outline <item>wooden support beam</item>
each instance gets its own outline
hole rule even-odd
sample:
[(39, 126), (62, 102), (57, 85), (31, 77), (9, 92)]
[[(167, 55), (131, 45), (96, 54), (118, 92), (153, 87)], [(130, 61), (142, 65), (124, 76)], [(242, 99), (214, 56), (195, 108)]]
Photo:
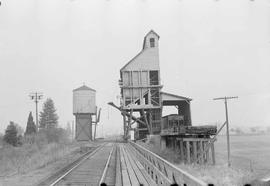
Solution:
[(123, 127), (124, 135), (124, 139), (126, 139), (126, 115), (122, 113), (123, 119)]
[(176, 138), (179, 139), (183, 139), (183, 141), (198, 141), (196, 142), (201, 141), (206, 141), (207, 142), (211, 139), (207, 138)]
[(186, 141), (186, 145), (187, 157), (187, 161), (189, 165), (191, 163), (190, 156), (190, 142), (188, 141)]
[(184, 149), (183, 140), (181, 140), (179, 141), (180, 145), (180, 152), (181, 160), (184, 161), (185, 160), (184, 155)]
[(196, 162), (197, 160), (197, 141), (193, 141), (193, 159), (194, 163), (198, 163)]
[[(151, 111), (147, 113), (149, 113), (149, 122), (148, 123), (150, 127), (150, 129), (149, 133), (152, 134), (153, 132), (152, 118), (152, 116)], [(150, 131), (151, 131), (151, 132), (150, 133)]]
[(200, 159), (204, 154), (206, 152), (206, 149), (207, 151), (216, 140), (217, 135), (219, 134), (222, 129), (226, 124), (226, 122), (224, 122), (224, 123), (220, 128), (214, 137), (210, 139), (210, 141), (207, 146), (205, 150), (205, 151), (201, 152), (200, 153), (198, 158)]
[(147, 118), (145, 114), (144, 109), (143, 110), (143, 116), (145, 120), (145, 122), (149, 132), (149, 134), (152, 134), (152, 131), (149, 125)]
[[(206, 158), (206, 163), (209, 163), (209, 150), (210, 149), (206, 150)], [(206, 149), (207, 147), (207, 143), (205, 141), (205, 145), (204, 148)]]
[(199, 163), (202, 164), (203, 160), (203, 156), (200, 155), (203, 153), (203, 145), (201, 140), (199, 143)]
[(215, 153), (214, 144), (212, 142), (211, 148), (212, 158), (212, 162), (214, 166), (216, 162), (215, 159)]
[[(116, 106), (113, 102), (111, 102), (107, 103), (120, 111), (122, 115), (124, 114), (128, 116), (130, 116), (128, 115), (130, 114), (121, 108)], [(142, 124), (146, 126), (147, 124), (141, 120), (132, 115), (131, 116), (132, 120), (136, 120), (135, 121)]]

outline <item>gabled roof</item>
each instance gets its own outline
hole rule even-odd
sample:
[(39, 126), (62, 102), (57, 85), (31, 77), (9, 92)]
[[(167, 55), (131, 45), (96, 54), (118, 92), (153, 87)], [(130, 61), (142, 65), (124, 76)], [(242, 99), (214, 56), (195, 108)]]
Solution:
[(193, 99), (190, 98), (177, 95), (169, 93), (163, 92), (161, 92), (162, 101), (173, 100), (183, 100), (190, 101)]
[(158, 38), (159, 40), (160, 36), (153, 30), (150, 30), (145, 36), (143, 42), (143, 50), (145, 48), (145, 44), (146, 38), (148, 35), (152, 33), (156, 35)]
[(126, 67), (139, 56), (144, 52), (144, 47), (145, 49), (144, 44), (145, 46), (145, 40), (147, 36), (151, 33), (155, 34), (155, 36), (156, 34), (159, 40), (160, 37), (155, 31), (151, 30), (145, 35), (143, 43), (143, 47), (141, 51), (134, 57), (123, 66), (120, 70), (121, 71)]
[(145, 51), (143, 50), (141, 51), (127, 63), (119, 70), (121, 71), (133, 61)]
[(151, 29), (146, 35), (144, 38), (146, 38), (148, 34), (149, 35), (151, 33), (155, 34), (155, 36), (156, 34), (159, 40), (160, 37), (155, 31)]
[(78, 88), (73, 90), (74, 91), (88, 90), (95, 91), (95, 92), (97, 91), (93, 89), (84, 85)]

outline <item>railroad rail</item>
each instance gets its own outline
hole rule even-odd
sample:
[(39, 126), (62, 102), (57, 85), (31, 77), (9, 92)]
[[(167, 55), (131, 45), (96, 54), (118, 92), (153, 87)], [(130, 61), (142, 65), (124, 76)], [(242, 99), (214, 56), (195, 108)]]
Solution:
[(133, 142), (129, 142), (129, 149), (136, 157), (141, 163), (147, 172), (151, 177), (154, 181), (156, 185), (169, 185), (174, 184), (192, 186), (205, 186), (209, 185), (202, 181), (183, 170), (179, 168), (152, 152), (142, 146), (138, 144)]
[(107, 186), (136, 186), (140, 185), (147, 186), (165, 185), (167, 186), (174, 184), (192, 186), (207, 186), (207, 184), (175, 166), (154, 153), (150, 151), (138, 144), (133, 142), (127, 143), (104, 143), (98, 147), (67, 170), (60, 175), (54, 176), (54, 180), (47, 180), (47, 184), (38, 184), (44, 186), (62, 186), (67, 185), (72, 186), (100, 185), (105, 182)]
[[(104, 177), (108, 175), (108, 165), (110, 161), (112, 153), (112, 151), (114, 148), (114, 144), (110, 143), (101, 146), (94, 151), (92, 153), (71, 169), (61, 176), (51, 184), (49, 185), (51, 186), (82, 185), (98, 185), (106, 178)], [(110, 176), (113, 177), (115, 176)]]
[(53, 175), (36, 185), (39, 186), (51, 186), (82, 185), (84, 186), (89, 185), (100, 185), (104, 181), (111, 183), (108, 185), (115, 185), (115, 162), (114, 160), (116, 157), (115, 143), (103, 143), (97, 147), (93, 150), (87, 153), (72, 163), (62, 170), (58, 171)]

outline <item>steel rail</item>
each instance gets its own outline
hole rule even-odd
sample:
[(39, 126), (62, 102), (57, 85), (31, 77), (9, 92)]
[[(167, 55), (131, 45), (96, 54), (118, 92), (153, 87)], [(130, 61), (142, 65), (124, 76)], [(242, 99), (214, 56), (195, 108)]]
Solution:
[(112, 154), (112, 153), (114, 149), (115, 145), (114, 145), (111, 150), (108, 158), (104, 169), (103, 172), (103, 173), (98, 185), (101, 185), (101, 183), (104, 183), (106, 174), (107, 173), (107, 169), (108, 169)]
[(105, 145), (105, 143), (101, 145), (96, 149), (84, 158), (77, 164), (63, 174), (61, 175), (63, 176), (58, 177), (54, 182), (49, 185), (50, 186), (54, 186), (58, 183), (66, 176), (70, 173), (80, 165), (86, 160), (92, 156), (98, 151)]

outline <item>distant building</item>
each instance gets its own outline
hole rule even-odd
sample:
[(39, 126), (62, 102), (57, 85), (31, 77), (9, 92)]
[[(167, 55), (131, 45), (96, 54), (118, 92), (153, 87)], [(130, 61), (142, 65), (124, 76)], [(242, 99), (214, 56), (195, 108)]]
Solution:
[(92, 140), (92, 115), (96, 114), (97, 110), (96, 103), (96, 92), (95, 90), (84, 85), (74, 90), (73, 91), (73, 113), (75, 117), (75, 139), (78, 141), (87, 141)]

